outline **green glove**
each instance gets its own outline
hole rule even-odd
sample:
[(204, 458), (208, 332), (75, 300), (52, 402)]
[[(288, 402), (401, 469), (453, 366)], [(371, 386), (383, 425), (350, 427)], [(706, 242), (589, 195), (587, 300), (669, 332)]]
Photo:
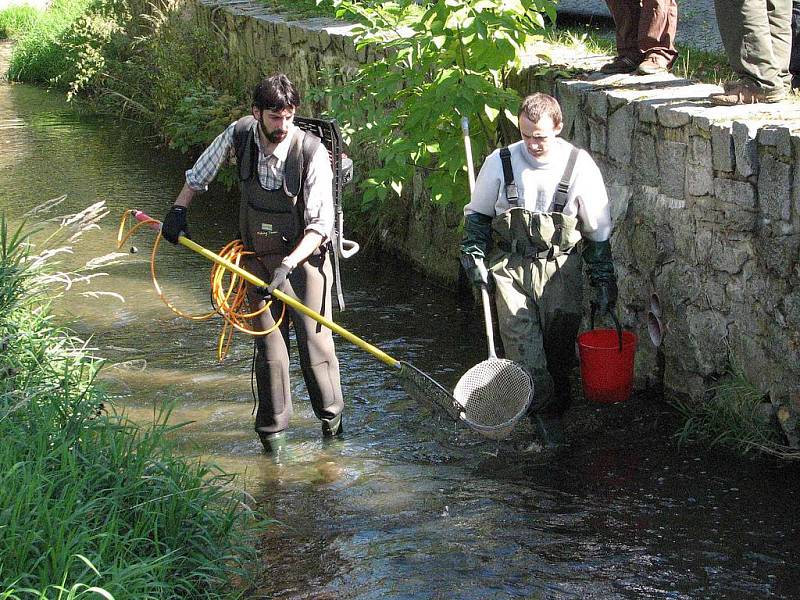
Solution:
[(610, 242), (608, 240), (597, 242), (584, 238), (584, 248), (582, 254), (583, 259), (586, 264), (591, 286), (595, 289), (595, 299), (593, 303), (600, 315), (614, 311), (618, 295), (617, 285)]
[(464, 236), (460, 245), (461, 253), (471, 255), (477, 258), (485, 258), (491, 246), (492, 236), (491, 229), (492, 217), (479, 213), (472, 213), (465, 216), (464, 227)]

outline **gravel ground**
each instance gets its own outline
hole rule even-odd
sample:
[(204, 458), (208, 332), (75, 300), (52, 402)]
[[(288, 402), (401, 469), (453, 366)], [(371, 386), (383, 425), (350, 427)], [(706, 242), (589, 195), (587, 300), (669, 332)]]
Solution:
[[(706, 50), (722, 51), (722, 46), (717, 27), (713, 0), (678, 0), (678, 25), (676, 39), (677, 43), (696, 48)], [(614, 28), (606, 3), (602, 0), (560, 0), (558, 4), (558, 13), (566, 15), (574, 15), (591, 18), (596, 17), (598, 22)]]

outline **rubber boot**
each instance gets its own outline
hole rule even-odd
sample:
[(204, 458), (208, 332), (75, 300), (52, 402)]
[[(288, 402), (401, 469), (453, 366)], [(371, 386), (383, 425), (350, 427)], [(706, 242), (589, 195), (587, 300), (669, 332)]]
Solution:
[(330, 420), (322, 420), (322, 434), (324, 438), (330, 438), (343, 435), (342, 418), (341, 413)]
[(287, 444), (286, 435), (284, 431), (273, 433), (266, 433), (258, 431), (259, 437), (266, 453), (271, 455), (276, 462), (280, 462), (286, 458), (288, 448)]
[(549, 414), (534, 413), (531, 417), (532, 422), (536, 431), (537, 435), (545, 449), (555, 449), (566, 445), (566, 438), (560, 416)]

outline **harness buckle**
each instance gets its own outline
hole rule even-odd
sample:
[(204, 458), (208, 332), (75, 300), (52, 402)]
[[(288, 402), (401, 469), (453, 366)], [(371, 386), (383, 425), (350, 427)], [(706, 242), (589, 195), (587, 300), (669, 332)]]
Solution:
[(506, 197), (509, 204), (514, 206), (518, 204), (518, 200), (519, 198), (516, 184), (512, 182), (506, 185)]

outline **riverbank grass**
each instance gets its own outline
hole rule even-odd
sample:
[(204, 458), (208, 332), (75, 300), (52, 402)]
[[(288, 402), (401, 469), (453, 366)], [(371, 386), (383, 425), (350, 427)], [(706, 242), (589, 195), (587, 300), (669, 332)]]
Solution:
[[(162, 410), (151, 426), (140, 426), (113, 412), (95, 380), (101, 362), (92, 357), (86, 344), (56, 323), (47, 307), (56, 283), (70, 277), (47, 266), (64, 248), (35, 249), (27, 231), (10, 229), (4, 217), (0, 219), (0, 437), (0, 598), (73, 598), (90, 591), (114, 599), (207, 598), (239, 597), (232, 582), (243, 574), (243, 566), (252, 556), (252, 543), (246, 529), (253, 526), (251, 517), (230, 486), (232, 477), (208, 465), (178, 456), (169, 438), (176, 426), (167, 424), (168, 410)], [(66, 239), (91, 225), (94, 217), (84, 214), (63, 222), (61, 238)]]
[(41, 11), (33, 7), (26, 5), (19, 5), (0, 10), (0, 40), (12, 39), (33, 28), (35, 21), (39, 18)]

